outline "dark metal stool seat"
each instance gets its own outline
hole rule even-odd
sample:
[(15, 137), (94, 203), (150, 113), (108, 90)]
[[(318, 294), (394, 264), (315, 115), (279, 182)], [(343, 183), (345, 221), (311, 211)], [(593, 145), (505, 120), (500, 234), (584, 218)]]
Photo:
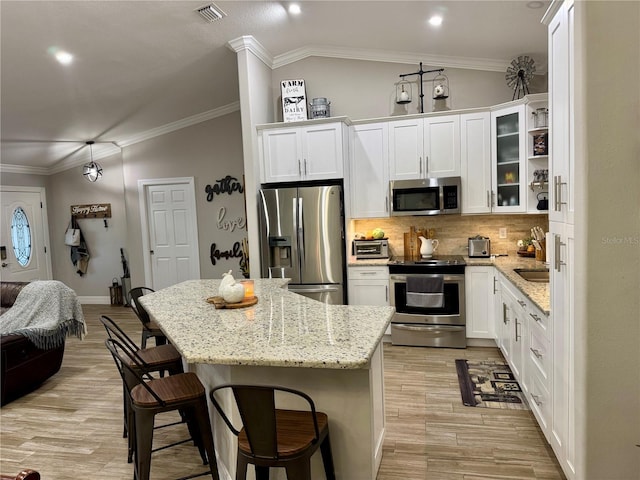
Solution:
[(146, 287), (136, 287), (130, 290), (129, 294), (131, 298), (131, 306), (134, 312), (141, 322), (142, 324), (142, 335), (141, 342), (142, 348), (146, 348), (147, 339), (152, 337), (155, 338), (156, 344), (157, 345), (167, 344), (167, 340), (165, 334), (155, 322), (151, 320), (148, 313), (139, 302), (139, 297), (149, 293), (154, 293), (153, 289)]
[(130, 351), (115, 339), (110, 338), (105, 341), (105, 345), (111, 353), (126, 386), (133, 415), (133, 423), (129, 435), (135, 437), (135, 480), (148, 480), (150, 473), (155, 415), (169, 411), (179, 411), (184, 414), (190, 434), (199, 450), (204, 464), (209, 464), (209, 471), (202, 474), (210, 474), (214, 480), (219, 480), (212, 433), (205, 388), (193, 372), (180, 373), (166, 377), (148, 379), (143, 373), (143, 366)]
[[(335, 480), (335, 475), (329, 437), (328, 417), (325, 413), (317, 412), (311, 398), (303, 392), (282, 387), (241, 385), (222, 385), (211, 390), (210, 398), (214, 406), (233, 433), (238, 436), (238, 447), (236, 480), (245, 480), (248, 463), (255, 466), (257, 480), (269, 480), (269, 467), (285, 467), (288, 480), (311, 480), (311, 457), (320, 447), (327, 480)], [(232, 389), (237, 407), (243, 422), (242, 428), (238, 431), (232, 424), (215, 397), (215, 393), (224, 389)], [(275, 409), (275, 392), (282, 392), (302, 397), (309, 405), (309, 411)]]

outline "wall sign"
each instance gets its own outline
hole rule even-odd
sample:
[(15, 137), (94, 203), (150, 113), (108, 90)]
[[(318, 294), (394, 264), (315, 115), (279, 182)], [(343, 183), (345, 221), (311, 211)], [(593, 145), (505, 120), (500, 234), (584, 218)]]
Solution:
[(230, 195), (235, 192), (243, 193), (244, 189), (243, 184), (239, 182), (237, 178), (228, 175), (223, 178), (216, 181), (216, 184), (212, 185), (207, 185), (205, 189), (207, 196), (207, 201), (212, 202), (214, 195), (219, 195), (225, 193)]
[(237, 228), (245, 228), (246, 224), (246, 220), (240, 216), (235, 219), (231, 220), (225, 220), (226, 211), (226, 207), (220, 207), (217, 218), (217, 228), (221, 230), (226, 230), (232, 232)]
[(223, 259), (227, 260), (231, 258), (242, 258), (243, 254), (240, 242), (235, 242), (231, 249), (225, 250), (220, 250), (215, 243), (212, 243), (210, 249), (210, 257), (212, 265), (216, 265), (216, 261)]
[(301, 79), (296, 80), (285, 80), (281, 81), (281, 91), (283, 114), (283, 122), (289, 122), (307, 120), (307, 113), (306, 98), (305, 81)]
[(111, 206), (110, 202), (105, 204), (74, 205), (70, 207), (71, 211), (71, 215), (77, 218), (111, 218)]

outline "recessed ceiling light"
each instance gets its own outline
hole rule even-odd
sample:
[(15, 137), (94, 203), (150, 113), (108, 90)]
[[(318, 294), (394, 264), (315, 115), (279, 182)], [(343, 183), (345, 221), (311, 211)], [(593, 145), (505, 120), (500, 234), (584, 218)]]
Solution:
[(544, 5), (545, 4), (541, 1), (533, 0), (535, 1), (530, 1), (525, 5), (529, 8), (534, 9), (538, 9), (543, 7)]
[(68, 65), (72, 63), (73, 59), (73, 55), (67, 52), (60, 50), (55, 53), (55, 57), (58, 62), (64, 65)]
[(443, 18), (442, 17), (438, 15), (434, 15), (428, 21), (430, 25), (435, 26), (439, 26), (442, 24), (443, 20)]
[(294, 3), (291, 3), (289, 7), (289, 13), (296, 15), (300, 14), (301, 13), (301, 9), (299, 5)]

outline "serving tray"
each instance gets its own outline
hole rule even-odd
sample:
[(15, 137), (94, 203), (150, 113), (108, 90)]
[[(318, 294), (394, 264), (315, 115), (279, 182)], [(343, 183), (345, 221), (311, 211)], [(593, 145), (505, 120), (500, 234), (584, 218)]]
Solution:
[(216, 309), (235, 309), (248, 307), (254, 305), (258, 302), (258, 297), (254, 296), (250, 298), (242, 300), (241, 302), (235, 303), (228, 303), (224, 300), (222, 296), (214, 296), (206, 299), (207, 302), (213, 304)]

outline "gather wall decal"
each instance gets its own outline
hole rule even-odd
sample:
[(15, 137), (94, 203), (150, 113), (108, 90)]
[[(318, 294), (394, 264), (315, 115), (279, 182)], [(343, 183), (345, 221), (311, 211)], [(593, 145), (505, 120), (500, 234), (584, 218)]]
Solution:
[(205, 192), (207, 193), (207, 201), (212, 202), (215, 195), (220, 195), (225, 193), (229, 195), (233, 194), (235, 192), (242, 193), (244, 192), (244, 188), (241, 182), (236, 178), (228, 175), (223, 178), (215, 181), (217, 182), (213, 185), (208, 184), (205, 188)]

